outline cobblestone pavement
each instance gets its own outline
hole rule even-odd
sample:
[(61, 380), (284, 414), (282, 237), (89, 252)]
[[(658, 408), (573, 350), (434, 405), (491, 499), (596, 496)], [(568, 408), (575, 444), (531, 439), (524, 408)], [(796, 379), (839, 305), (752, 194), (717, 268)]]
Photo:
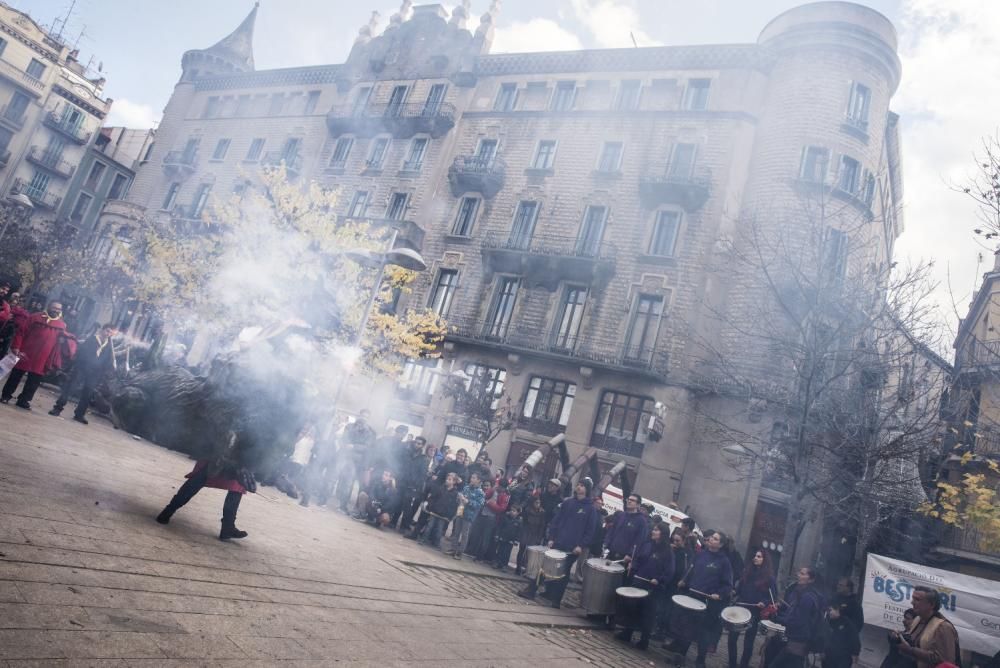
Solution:
[(466, 561), (456, 561), (388, 531), (379, 531), (322, 508), (303, 508), (271, 487), (243, 499), (238, 524), (251, 535), (243, 541), (217, 541), (223, 492), (205, 489), (165, 527), (152, 521), (193, 465), (186, 457), (116, 431), (97, 417), (88, 426), (46, 415), (52, 396), (40, 391), (32, 413), (0, 404), (0, 667), (28, 666), (369, 665), (502, 666), (665, 665), (663, 654), (632, 650), (586, 620), (575, 606), (578, 596), (571, 588), (563, 610), (554, 610), (514, 597), (521, 580)]

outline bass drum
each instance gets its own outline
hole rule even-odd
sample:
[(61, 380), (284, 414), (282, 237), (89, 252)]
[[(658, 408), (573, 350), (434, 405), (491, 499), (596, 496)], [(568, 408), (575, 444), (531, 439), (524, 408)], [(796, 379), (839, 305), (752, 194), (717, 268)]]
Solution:
[(732, 633), (741, 633), (750, 627), (752, 619), (752, 615), (749, 609), (738, 606), (730, 606), (723, 609), (720, 616)]
[(581, 606), (588, 615), (614, 615), (616, 602), (616, 589), (621, 586), (624, 578), (625, 570), (624, 565), (599, 558), (591, 558), (585, 562), (583, 572), (583, 586), (581, 596)]
[(616, 591), (616, 603), (615, 624), (623, 627), (636, 629), (642, 627), (642, 614), (647, 600), (650, 594), (647, 590), (631, 587), (618, 587)]
[(549, 549), (544, 552), (541, 569), (542, 574), (547, 579), (556, 580), (568, 576), (568, 557), (567, 553), (560, 550), (553, 549)]

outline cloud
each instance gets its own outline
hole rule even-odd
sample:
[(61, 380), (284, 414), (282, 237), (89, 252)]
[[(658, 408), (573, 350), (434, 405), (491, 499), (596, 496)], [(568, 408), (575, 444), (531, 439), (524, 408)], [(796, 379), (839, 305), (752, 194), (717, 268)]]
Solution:
[(576, 19), (588, 30), (599, 48), (633, 47), (632, 35), (639, 47), (656, 46), (660, 44), (640, 28), (643, 22), (633, 0), (571, 0), (571, 6)]
[(506, 53), (552, 51), (579, 50), (583, 48), (581, 41), (576, 35), (560, 26), (557, 22), (549, 19), (535, 18), (525, 22), (515, 22), (507, 26), (496, 28), (494, 42), (491, 49), (491, 53)]
[[(976, 207), (965, 197), (948, 186), (965, 181), (974, 169), (972, 157), (985, 137), (995, 135), (998, 121), (995, 110), (1000, 109), (1000, 86), (994, 85), (995, 73), (1000, 71), (1000, 46), (995, 27), (1000, 24), (1000, 4), (990, 0), (906, 0), (900, 25), (900, 54), (903, 65), (903, 82), (892, 104), (902, 118), (904, 183), (904, 214), (906, 229), (897, 246), (897, 257), (935, 259), (935, 277), (941, 284), (937, 298), (950, 311), (946, 315), (954, 319), (947, 282), (950, 274), (951, 288), (961, 317), (965, 315), (974, 284), (979, 282), (982, 273), (992, 267), (993, 257), (975, 242), (971, 230), (977, 226)], [(977, 267), (977, 255), (984, 254), (983, 264)]]
[(106, 124), (112, 126), (121, 126), (140, 129), (154, 127), (159, 121), (160, 114), (156, 113), (149, 105), (132, 102), (128, 99), (122, 98), (114, 101), (109, 115)]

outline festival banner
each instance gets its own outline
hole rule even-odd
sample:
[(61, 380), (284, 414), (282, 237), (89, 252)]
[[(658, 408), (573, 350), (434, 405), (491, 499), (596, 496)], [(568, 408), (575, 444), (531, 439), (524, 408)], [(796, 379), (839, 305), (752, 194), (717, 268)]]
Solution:
[(941, 612), (958, 630), (961, 649), (974, 651), (991, 656), (1000, 649), (1000, 582), (915, 564), (869, 553), (863, 592), (864, 623), (893, 630), (902, 629), (902, 614), (909, 608), (913, 588), (917, 586), (933, 587), (941, 593)]

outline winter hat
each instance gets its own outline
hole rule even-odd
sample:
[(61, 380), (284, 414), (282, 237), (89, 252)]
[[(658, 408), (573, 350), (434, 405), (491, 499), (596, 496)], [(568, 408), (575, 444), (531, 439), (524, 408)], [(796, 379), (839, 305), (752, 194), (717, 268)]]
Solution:
[(593, 481), (590, 477), (586, 477), (581, 480), (582, 484), (586, 487), (588, 497), (592, 490), (594, 485)]
[(562, 483), (561, 482), (558, 478), (553, 478), (548, 481), (548, 483), (556, 486), (561, 487)]

